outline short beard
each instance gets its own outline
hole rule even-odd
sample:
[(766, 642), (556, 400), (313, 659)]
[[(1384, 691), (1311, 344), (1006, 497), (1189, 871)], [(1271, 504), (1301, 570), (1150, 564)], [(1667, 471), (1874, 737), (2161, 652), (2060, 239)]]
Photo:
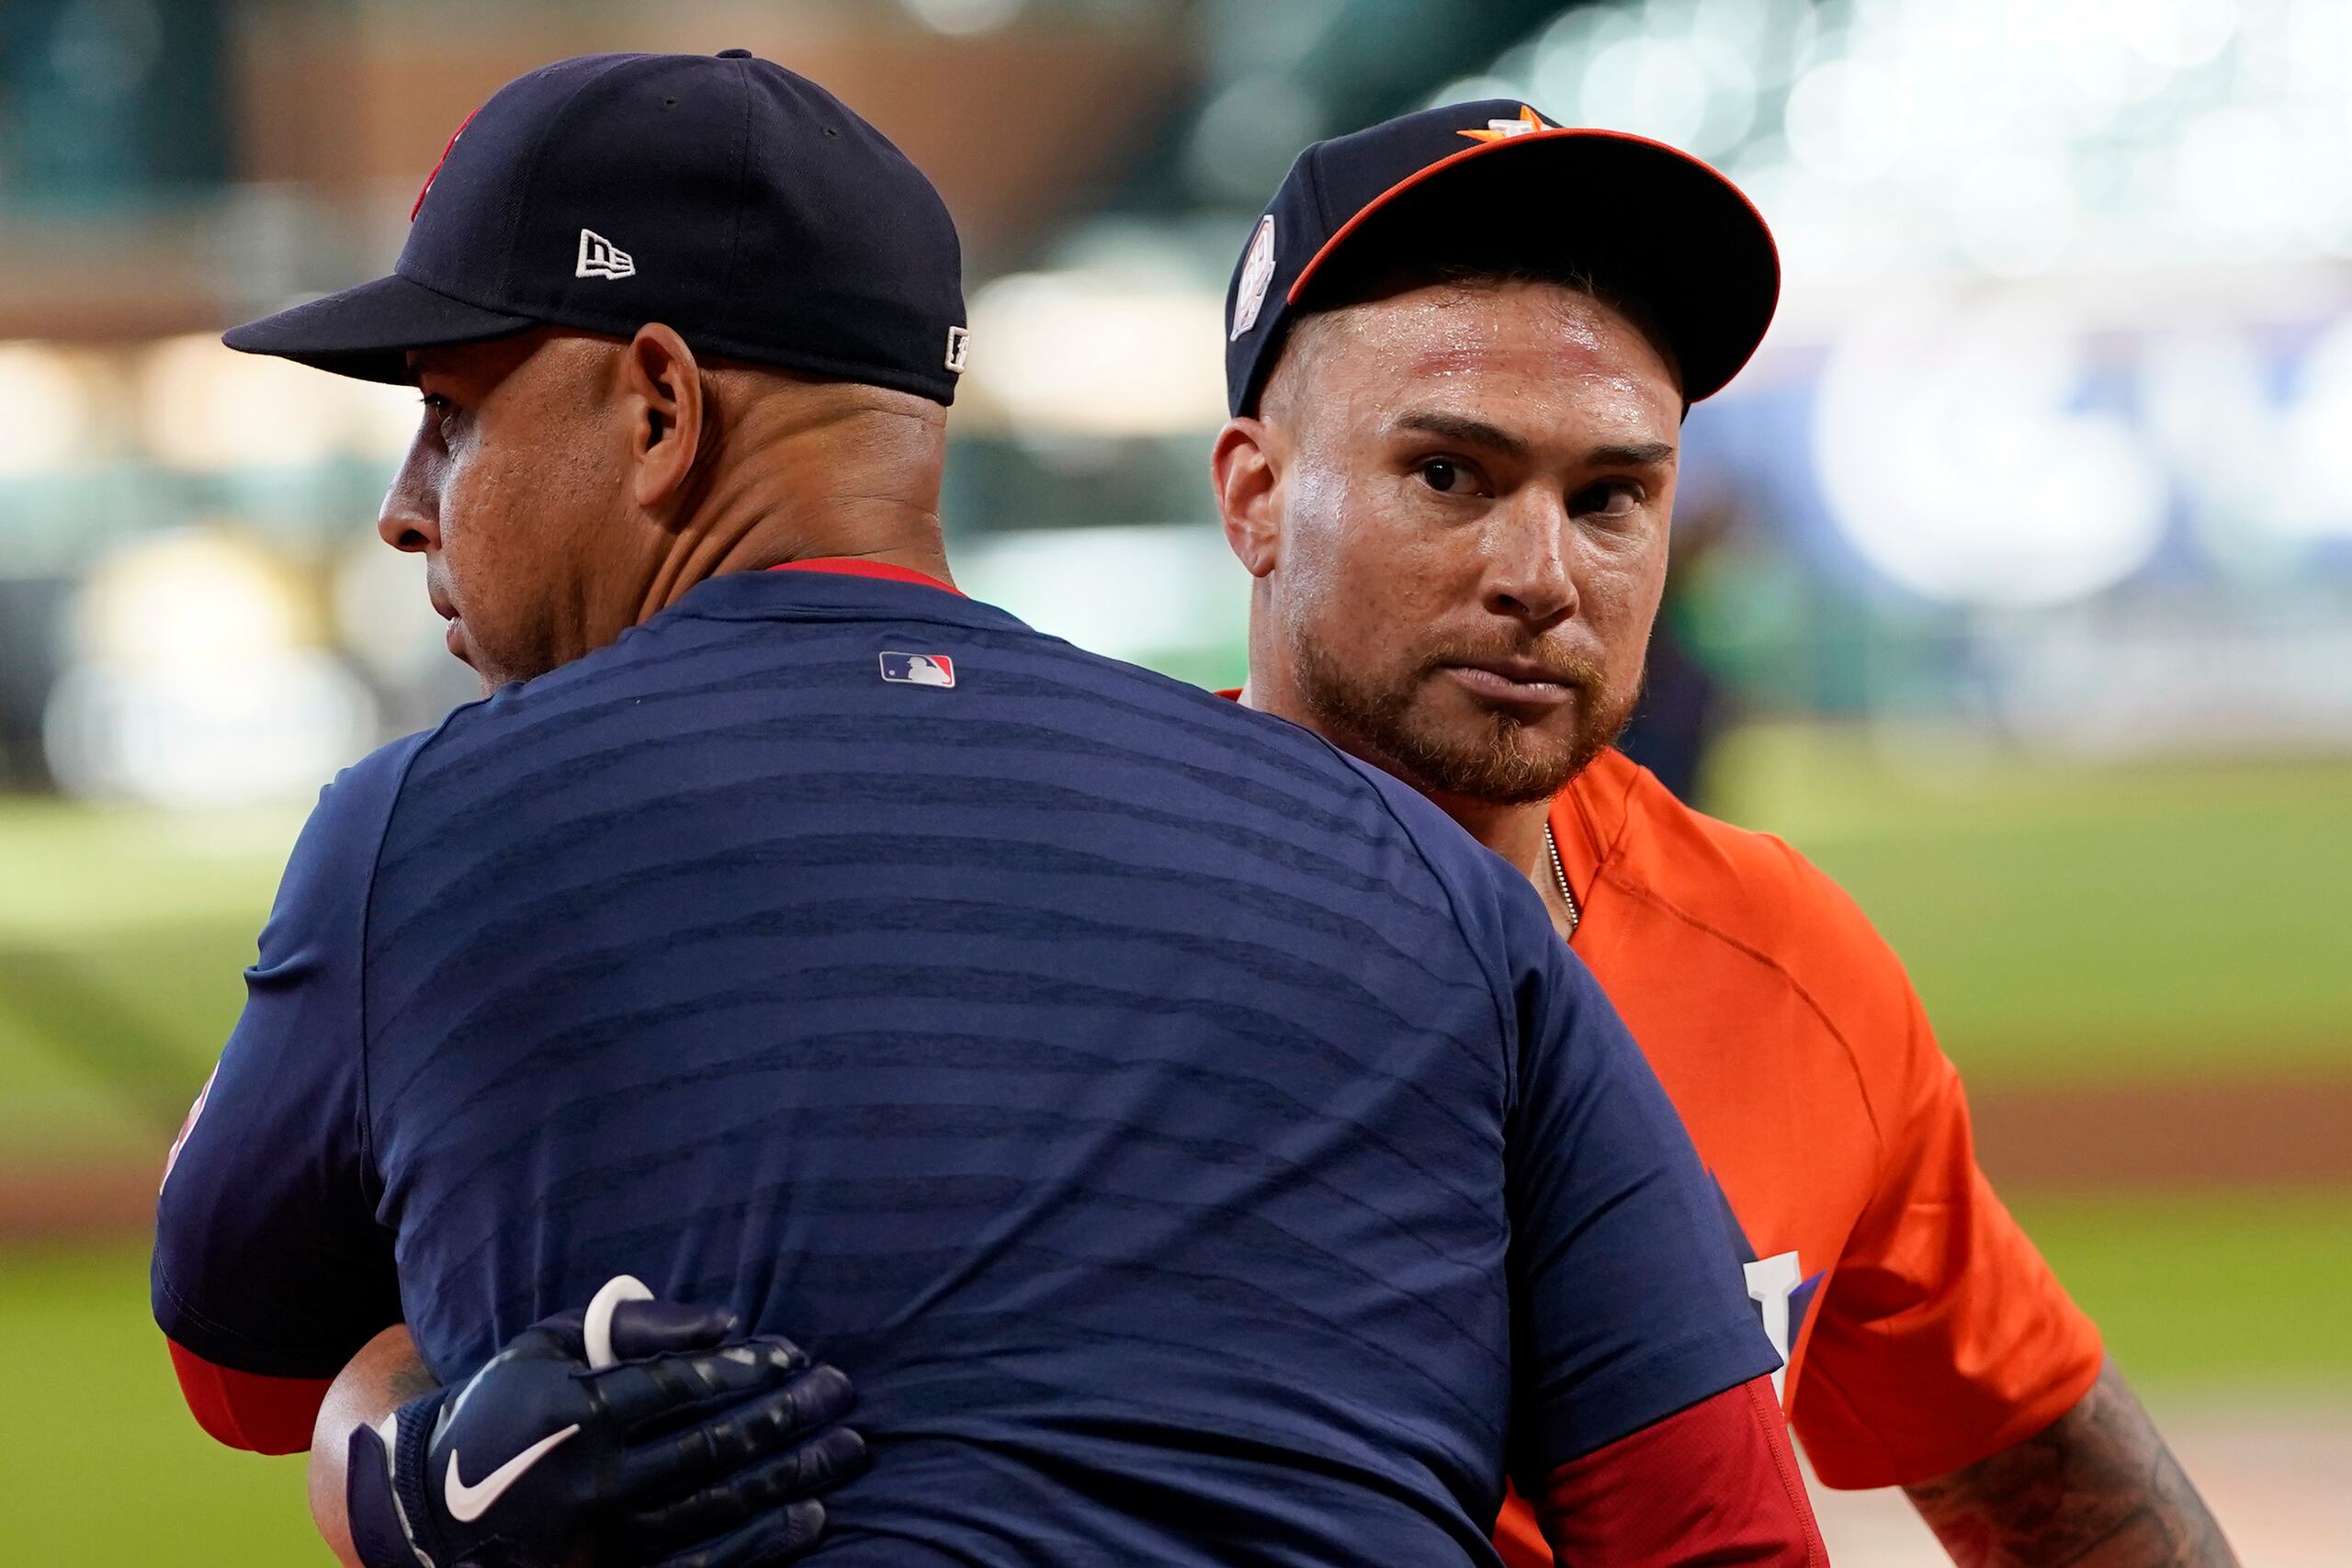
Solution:
[[(1476, 734), (1448, 733), (1444, 727), (1415, 717), (1412, 709), (1420, 689), (1420, 678), (1374, 687), (1361, 673), (1331, 659), (1310, 637), (1293, 634), (1294, 665), (1302, 696), (1319, 728), (1336, 742), (1427, 795), (1456, 796), (1493, 805), (1521, 805), (1548, 799), (1616, 739), (1630, 719), (1634, 697), (1608, 698), (1601, 670), (1581, 661), (1549, 660), (1580, 690), (1586, 706), (1575, 733), (1564, 741), (1553, 741), (1504, 710), (1490, 711)], [(1470, 658), (1525, 656), (1533, 650), (1523, 645), (1462, 655), (1451, 653), (1424, 664), (1417, 675), (1424, 679), (1441, 664)]]

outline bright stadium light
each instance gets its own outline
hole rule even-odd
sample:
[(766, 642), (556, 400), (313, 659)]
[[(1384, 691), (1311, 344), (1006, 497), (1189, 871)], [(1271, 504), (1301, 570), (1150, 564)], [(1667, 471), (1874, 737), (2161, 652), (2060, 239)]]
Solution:
[(74, 649), (83, 660), (119, 669), (240, 660), (276, 653), (314, 639), (316, 619), (308, 614), (277, 560), (256, 546), (219, 531), (188, 529), (151, 536), (104, 558), (83, 587), (74, 621)]
[(2133, 0), (2129, 8), (2120, 8), (2116, 20), (2122, 22), (2120, 32), (2131, 47), (2155, 63), (2177, 71), (2211, 62), (2237, 31), (2241, 21), (2237, 0)]
[(1982, 271), (1996, 276), (2024, 276), (2051, 269), (2065, 256), (2075, 237), (2081, 206), (2064, 164), (2054, 161), (1996, 155), (1965, 169), (1951, 184), (1949, 195), (1963, 254)]
[(87, 370), (66, 353), (40, 343), (0, 344), (0, 477), (17, 477), (53, 471), (74, 466), (86, 457), (95, 428), (95, 403)]
[(2312, 547), (2352, 542), (2352, 321), (2337, 323), (2305, 349), (2280, 378), (2278, 363), (2246, 334), (2215, 330), (2168, 335), (2151, 344), (2143, 355), (2137, 383), (2150, 425), (2164, 448), (2174, 483), (2184, 492), (2191, 523), (2208, 558), (2230, 576), (2272, 583), (2308, 569)]
[(1800, 165), (1821, 178), (1849, 184), (1869, 180), (1890, 171), (1900, 162), (1905, 140), (1898, 130), (1908, 116), (1898, 79), (1889, 68), (1871, 62), (1835, 59), (1812, 68), (1791, 90), (1785, 111), (1785, 132), (1791, 152)]
[(2296, 399), (2287, 425), (2295, 477), (2290, 504), (2282, 511), (2289, 526), (2308, 538), (2352, 539), (2352, 319), (2335, 324), (2304, 355), (2296, 377)]
[(1040, 437), (1181, 435), (1215, 427), (1224, 414), (1223, 309), (1221, 297), (1199, 287), (1084, 270), (1010, 275), (990, 283), (976, 294), (971, 305), (971, 355), (967, 381), (978, 402), (1001, 412), (1017, 434)]
[(1569, 121), (1645, 131), (1702, 153), (1751, 189), (1770, 188), (1775, 231), (1802, 286), (1834, 289), (1857, 277), (1933, 275), (1957, 268), (1997, 276), (2352, 254), (2352, 6), (2331, 0), (2051, 0), (2036, 5), (1955, 6), (1948, 0), (1651, 0), (1578, 6), (1496, 60), (1479, 78), (1494, 96), (1521, 96)]
[(1623, 130), (1679, 146), (1691, 145), (1707, 119), (1711, 89), (1708, 72), (1697, 48), (1690, 40), (1634, 37), (1620, 40), (1595, 54), (1586, 69), (1578, 97), (1581, 121), (1609, 129)]
[[(1248, 580), (1216, 529), (1195, 526), (1145, 525), (1016, 531), (977, 539), (957, 566), (958, 582), (975, 595), (1020, 615), (1031, 625), (1094, 652), (1132, 660), (1242, 647), (1247, 636)], [(1151, 585), (1147, 594), (1134, 592), (1141, 582)]]
[(147, 446), (166, 466), (199, 472), (311, 464), (329, 457), (345, 439), (349, 402), (342, 388), (316, 372), (282, 359), (235, 353), (208, 333), (164, 341), (150, 351), (141, 370), (140, 400)]
[(2163, 452), (2173, 482), (2183, 493), (2188, 520), (2211, 560), (2233, 574), (2261, 576), (2278, 570), (2282, 551), (2273, 525), (2282, 496), (2277, 475), (2289, 442), (2267, 383), (2268, 371), (2251, 339), (2240, 333), (2210, 329), (2170, 332), (2152, 339), (2142, 351), (2137, 371), (2138, 400), (2152, 436)]
[(423, 410), (419, 394), (413, 387), (388, 385), (345, 378), (338, 379), (346, 415), (342, 434), (343, 444), (355, 455), (374, 459), (396, 460), (404, 455), (420, 426)]
[(2155, 457), (2121, 416), (2078, 407), (2086, 372), (2078, 334), (2067, 321), (2021, 308), (1958, 309), (1929, 303), (1869, 316), (1838, 341), (1825, 367), (1815, 405), (1814, 456), (1835, 523), (1865, 560), (1897, 584), (1939, 602), (2006, 608), (2048, 606), (2084, 598), (2122, 581), (2152, 558), (2163, 534), (2165, 496)]
[(75, 659), (51, 694), (44, 720), (44, 747), (52, 772), (66, 790), (85, 795), (141, 799), (167, 806), (205, 806), (300, 797), (365, 748), (376, 724), (373, 702), (365, 687), (317, 644), (316, 617), (277, 563), (258, 548), (219, 532), (191, 530), (152, 537), (106, 558), (82, 589), (74, 618)]
[(1023, 7), (1024, 0), (899, 0), (904, 11), (934, 31), (957, 38), (982, 34), (1002, 28), (1013, 20)]
[(45, 751), (52, 773), (67, 791), (85, 797), (136, 799), (173, 807), (220, 807), (304, 798), (368, 748), (375, 727), (373, 702), (364, 686), (330, 656), (312, 650), (297, 650), (265, 659), (192, 669), (154, 669), (128, 673), (88, 665), (69, 669), (51, 694), (43, 722)]
[(2209, 228), (2223, 244), (2242, 244), (2250, 234), (2268, 237), (2289, 235), (2301, 223), (2309, 192), (2324, 187), (2330, 172), (2309, 166), (2306, 147), (2277, 116), (2256, 108), (2222, 108), (2196, 119), (2183, 133), (2179, 149), (2178, 199), (2183, 209)]

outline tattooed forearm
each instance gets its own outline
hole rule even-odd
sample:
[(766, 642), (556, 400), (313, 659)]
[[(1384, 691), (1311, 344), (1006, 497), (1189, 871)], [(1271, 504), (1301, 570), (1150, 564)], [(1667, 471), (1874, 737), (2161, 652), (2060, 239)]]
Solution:
[(2046, 1430), (1970, 1467), (1906, 1490), (1920, 1513), (1962, 1568), (2233, 1568), (2237, 1561), (2202, 1500), (2120, 1375), (2109, 1364), (2080, 1404)]

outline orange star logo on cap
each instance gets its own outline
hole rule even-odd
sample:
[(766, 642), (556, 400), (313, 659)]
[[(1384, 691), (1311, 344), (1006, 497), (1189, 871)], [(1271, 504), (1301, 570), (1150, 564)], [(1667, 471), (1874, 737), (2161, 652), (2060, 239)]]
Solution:
[(1485, 129), (1466, 129), (1456, 132), (1462, 137), (1483, 142), (1492, 142), (1535, 131), (1558, 129), (1545, 123), (1532, 107), (1521, 104), (1519, 118), (1490, 119)]

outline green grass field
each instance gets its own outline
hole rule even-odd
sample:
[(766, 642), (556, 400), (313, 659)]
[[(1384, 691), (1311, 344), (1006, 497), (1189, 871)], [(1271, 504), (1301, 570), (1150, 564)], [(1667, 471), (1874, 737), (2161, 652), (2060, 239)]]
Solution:
[(175, 1127), (243, 1004), (242, 969), (251, 959), (285, 857), (301, 823), (300, 813), (174, 814), (126, 808), (92, 808), (52, 800), (0, 801), (0, 1155), (10, 1160), (130, 1153), (154, 1157), (156, 1127)]
[(62, 1253), (0, 1253), (0, 1329), (30, 1351), (9, 1378), (0, 1406), (0, 1562), (11, 1564), (288, 1564), (331, 1562), (309, 1529), (301, 1459), (264, 1459), (219, 1448), (198, 1431), (182, 1407), (162, 1339), (146, 1311), (144, 1247), (117, 1244)]
[(1718, 761), (1720, 814), (1788, 838), (1850, 891), (1905, 959), (1948, 1051), (1975, 1082), (2165, 1075), (2352, 1073), (2352, 763), (2324, 762), (2109, 768), (2037, 764), (1906, 737), (1895, 756), (1856, 733), (1758, 728), (1736, 736)]
[[(161, 1343), (145, 1314), (143, 1254), (118, 1245), (64, 1252), (0, 1257), (0, 1325), (20, 1355), (0, 1410), (0, 1563), (240, 1564), (254, 1568), (325, 1561), (308, 1530), (300, 1460), (264, 1460), (215, 1448), (182, 1412)], [(2337, 1320), (2352, 1286), (2352, 1197), (2237, 1198), (2157, 1204), (2114, 1200), (2018, 1204), (2019, 1213), (2080, 1300), (2101, 1321), (2113, 1354), (2158, 1408), (2224, 1389), (2352, 1412), (2352, 1339), (2314, 1330)]]

